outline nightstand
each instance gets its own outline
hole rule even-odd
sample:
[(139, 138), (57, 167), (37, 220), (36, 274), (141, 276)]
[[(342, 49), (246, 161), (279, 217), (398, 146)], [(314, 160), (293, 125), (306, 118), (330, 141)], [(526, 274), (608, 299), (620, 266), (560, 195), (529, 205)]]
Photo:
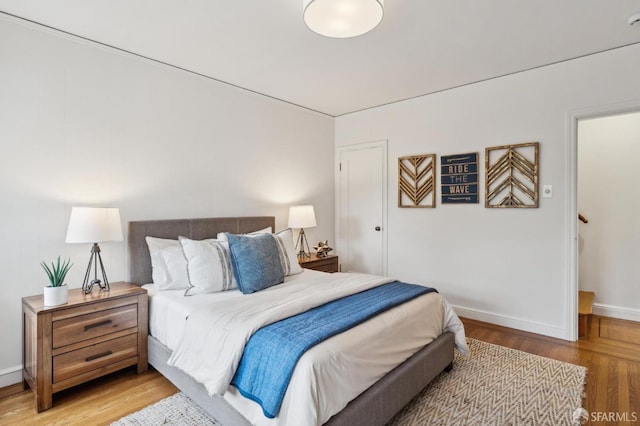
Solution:
[(313, 253), (310, 258), (298, 258), (299, 263), (303, 268), (332, 273), (339, 271), (339, 267), (338, 256), (334, 255), (329, 255), (326, 257), (318, 257)]
[(52, 407), (52, 394), (132, 365), (137, 365), (138, 374), (147, 371), (148, 300), (146, 290), (129, 283), (110, 283), (110, 291), (95, 291), (86, 295), (79, 289), (69, 290), (67, 304), (51, 307), (44, 306), (42, 295), (22, 298), (23, 326), (23, 382), (25, 390), (29, 386), (34, 391), (38, 413)]

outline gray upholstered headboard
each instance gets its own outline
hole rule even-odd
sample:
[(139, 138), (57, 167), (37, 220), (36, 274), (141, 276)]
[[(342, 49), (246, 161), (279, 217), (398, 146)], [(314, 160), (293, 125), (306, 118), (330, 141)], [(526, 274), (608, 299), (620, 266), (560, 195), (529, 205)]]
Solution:
[(145, 240), (145, 236), (170, 239), (176, 239), (181, 236), (197, 240), (216, 237), (219, 232), (244, 233), (252, 232), (270, 226), (275, 232), (275, 216), (263, 216), (261, 217), (241, 217), (219, 218), (187, 219), (153, 220), (149, 221), (135, 221), (129, 222), (129, 229), (128, 242), (130, 262), (130, 281), (135, 284), (142, 285), (152, 282), (152, 271), (149, 251)]

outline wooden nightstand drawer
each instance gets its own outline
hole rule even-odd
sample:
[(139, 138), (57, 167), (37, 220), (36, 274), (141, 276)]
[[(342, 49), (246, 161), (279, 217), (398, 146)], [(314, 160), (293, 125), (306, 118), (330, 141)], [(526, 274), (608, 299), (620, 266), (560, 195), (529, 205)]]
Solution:
[(319, 271), (326, 272), (337, 272), (337, 259), (328, 259), (321, 262), (317, 262), (313, 267), (312, 269)]
[(53, 348), (57, 348), (78, 342), (105, 335), (126, 329), (136, 327), (138, 321), (137, 308), (137, 304), (133, 304), (118, 308), (106, 310), (53, 322)]
[[(83, 373), (96, 370), (103, 367), (128, 358), (135, 358), (138, 352), (137, 345), (137, 334), (135, 333), (126, 336), (106, 341), (101, 343), (53, 357), (53, 383), (57, 383)], [(136, 363), (138, 359), (134, 359), (132, 364)]]
[(318, 271), (334, 273), (339, 271), (339, 267), (338, 256), (332, 255), (325, 257), (318, 257), (315, 255), (313, 255), (309, 258), (299, 260), (300, 265), (304, 268), (309, 269), (317, 270)]

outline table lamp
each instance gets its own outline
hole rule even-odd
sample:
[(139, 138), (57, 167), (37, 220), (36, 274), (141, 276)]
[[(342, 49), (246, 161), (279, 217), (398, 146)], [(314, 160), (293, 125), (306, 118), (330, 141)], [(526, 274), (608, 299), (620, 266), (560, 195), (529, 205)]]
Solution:
[[(101, 257), (99, 243), (100, 242), (123, 241), (123, 235), (120, 217), (119, 208), (113, 208), (72, 207), (67, 234), (65, 241), (67, 243), (93, 243), (91, 250), (91, 255), (84, 279), (82, 289), (85, 294), (90, 293), (94, 285), (98, 285), (101, 290), (109, 290), (109, 284)], [(94, 279), (90, 281), (92, 265), (94, 269)], [(98, 264), (99, 264), (102, 279), (98, 279)]]
[(290, 206), (289, 213), (288, 228), (299, 228), (300, 230), (296, 244), (296, 250), (298, 250), (298, 257), (303, 258), (308, 258), (311, 254), (304, 230), (304, 228), (316, 227), (316, 220), (313, 205), (303, 205), (299, 206)]

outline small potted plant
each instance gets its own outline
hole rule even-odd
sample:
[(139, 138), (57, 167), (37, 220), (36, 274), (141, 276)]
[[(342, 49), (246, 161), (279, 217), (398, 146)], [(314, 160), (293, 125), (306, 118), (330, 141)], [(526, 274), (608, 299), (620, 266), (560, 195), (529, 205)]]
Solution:
[(64, 281), (66, 276), (72, 265), (69, 258), (66, 262), (61, 262), (59, 255), (56, 262), (52, 262), (50, 266), (43, 261), (41, 265), (47, 274), (51, 285), (44, 287), (44, 306), (55, 306), (67, 303), (68, 299), (68, 288)]

